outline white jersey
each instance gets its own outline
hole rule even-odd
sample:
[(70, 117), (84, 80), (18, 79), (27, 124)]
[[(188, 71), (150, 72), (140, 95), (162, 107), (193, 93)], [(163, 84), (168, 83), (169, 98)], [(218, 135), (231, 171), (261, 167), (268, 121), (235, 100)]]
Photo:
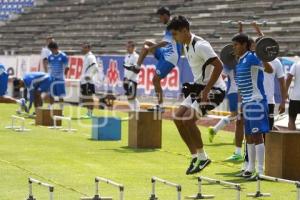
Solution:
[(275, 78), (284, 78), (285, 76), (283, 67), (279, 59), (277, 57), (276, 59), (268, 63), (272, 66), (273, 70), (273, 72), (272, 73), (268, 73), (264, 72), (264, 88), (267, 99), (268, 104), (275, 104), (275, 97), (274, 99), (275, 89), (274, 82)]
[(52, 54), (50, 50), (49, 51), (48, 47), (44, 47), (43, 49), (42, 47), (41, 54), (41, 58), (42, 60), (47, 59), (48, 59), (48, 57)]
[[(214, 66), (209, 64), (208, 65), (206, 64), (209, 59), (213, 58), (218, 57), (217, 55), (211, 46), (209, 42), (200, 37), (198, 37), (193, 34), (191, 40), (190, 44), (184, 47), (185, 54), (186, 56), (192, 71), (194, 78), (194, 82), (199, 84), (206, 85), (209, 81), (214, 68)], [(214, 87), (219, 88), (225, 91), (226, 89), (226, 85), (224, 81), (221, 76), (220, 76), (216, 82), (214, 86)]]
[(289, 74), (293, 75), (294, 77), (294, 85), (289, 94), (289, 97), (291, 100), (300, 101), (300, 62), (296, 63), (291, 67), (291, 68), (289, 72)]
[[(124, 65), (129, 66), (135, 66), (136, 69), (137, 67), (137, 63), (139, 56), (135, 51), (134, 53), (130, 54), (126, 54), (124, 60)], [(125, 68), (124, 69), (124, 78), (128, 78), (126, 79), (133, 81), (137, 83), (138, 81), (138, 74)]]
[[(98, 65), (97, 60), (95, 56), (92, 52), (90, 52), (86, 54), (84, 58), (83, 67), (81, 75), (80, 82), (82, 84), (89, 83), (93, 83), (94, 81), (93, 79), (98, 72)], [(89, 80), (87, 81), (86, 79), (88, 76)]]

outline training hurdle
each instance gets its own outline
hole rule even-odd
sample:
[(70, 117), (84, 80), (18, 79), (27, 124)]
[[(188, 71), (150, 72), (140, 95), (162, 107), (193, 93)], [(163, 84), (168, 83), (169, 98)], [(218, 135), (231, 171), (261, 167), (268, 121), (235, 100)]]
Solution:
[(54, 186), (51, 185), (47, 183), (44, 183), (38, 180), (31, 178), (28, 179), (29, 187), (29, 195), (27, 199), (28, 200), (36, 200), (33, 195), (32, 186), (33, 182), (34, 183), (41, 186), (45, 187), (49, 189), (49, 194), (50, 200), (53, 200), (54, 198)]
[[(58, 116), (54, 115), (53, 118), (54, 125), (51, 127), (48, 128), (53, 129), (59, 129), (66, 132), (72, 132), (76, 131), (76, 129), (72, 129), (71, 126), (71, 121), (72, 121), (71, 117)], [(68, 122), (68, 124), (67, 128), (63, 128), (62, 126), (57, 126), (57, 121), (60, 120), (64, 120)]]
[(177, 191), (177, 200), (181, 200), (181, 193), (182, 189), (181, 185), (167, 181), (157, 177), (152, 177), (151, 181), (152, 185), (152, 194), (151, 192), (150, 200), (158, 200), (158, 197), (156, 195), (156, 182), (159, 182), (171, 187), (175, 187)]
[(206, 195), (202, 194), (202, 183), (203, 181), (207, 181), (208, 183), (212, 183), (226, 186), (233, 187), (237, 191), (236, 198), (238, 200), (240, 200), (241, 196), (241, 188), (240, 184), (237, 184), (225, 181), (218, 180), (206, 177), (200, 176), (202, 177), (198, 177), (198, 193), (196, 195), (192, 196), (185, 197), (185, 199), (212, 199), (216, 196), (214, 195)]
[(110, 197), (101, 197), (99, 193), (99, 186), (100, 182), (102, 182), (113, 186), (118, 188), (119, 190), (119, 200), (124, 200), (124, 187), (123, 185), (110, 180), (105, 178), (100, 177), (96, 177), (95, 180), (95, 193), (94, 197), (82, 197), (79, 199), (84, 200), (111, 200), (114, 198)]
[[(4, 128), (9, 129), (11, 129), (15, 131), (22, 132), (26, 131), (30, 131), (30, 129), (26, 129), (25, 126), (25, 118), (14, 115), (12, 115), (11, 118), (11, 125)], [(20, 126), (16, 126), (16, 122), (19, 121), (21, 122), (21, 125)]]
[(300, 200), (300, 182), (298, 181), (293, 181), (285, 179), (278, 178), (269, 176), (262, 175), (258, 175), (257, 180), (257, 189), (256, 193), (251, 193), (246, 195), (249, 197), (256, 197), (254, 198), (261, 197), (268, 197), (272, 195), (269, 193), (262, 193), (261, 190), (261, 182), (262, 180), (266, 180), (275, 182), (279, 182), (283, 183), (292, 184), (296, 186), (297, 192), (297, 196), (296, 200)]

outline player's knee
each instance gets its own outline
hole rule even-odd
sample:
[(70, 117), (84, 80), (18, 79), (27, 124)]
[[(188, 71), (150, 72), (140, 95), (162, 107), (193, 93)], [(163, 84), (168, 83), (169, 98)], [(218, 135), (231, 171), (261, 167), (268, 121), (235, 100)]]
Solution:
[(160, 82), (161, 80), (159, 76), (157, 75), (155, 75), (152, 80), (153, 84), (156, 86), (160, 86)]

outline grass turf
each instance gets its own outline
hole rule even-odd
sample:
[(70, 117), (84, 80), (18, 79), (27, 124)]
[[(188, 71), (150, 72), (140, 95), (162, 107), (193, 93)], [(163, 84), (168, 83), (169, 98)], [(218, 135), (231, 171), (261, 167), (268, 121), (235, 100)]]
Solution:
[[(195, 194), (197, 190), (197, 183), (196, 176), (186, 176), (185, 171), (189, 163), (188, 151), (181, 139), (173, 123), (168, 120), (163, 120), (163, 148), (159, 150), (140, 150), (128, 148), (127, 143), (128, 122), (122, 122), (122, 141), (116, 142), (90, 141), (91, 129), (91, 120), (72, 120), (73, 126), (79, 130), (75, 133), (68, 133), (32, 125), (33, 119), (26, 119), (26, 126), (33, 130), (25, 133), (15, 132), (5, 129), (5, 126), (10, 124), (10, 116), (15, 113), (17, 106), (1, 104), (0, 109), (1, 113), (0, 118), (0, 200), (12, 200), (25, 199), (28, 193), (27, 178), (33, 177), (49, 183), (55, 186), (55, 199), (68, 200), (78, 199), (82, 196), (92, 196), (94, 192), (94, 176), (106, 177), (125, 185), (125, 199), (130, 200), (136, 200), (149, 199), (151, 190), (150, 177), (157, 176), (181, 184), (183, 188), (183, 196)], [(208, 143), (206, 128), (200, 126), (206, 151), (213, 161), (211, 165), (204, 170), (201, 175), (242, 184), (242, 199), (246, 199), (246, 194), (255, 191), (255, 182), (250, 183), (238, 178), (233, 175), (240, 170), (240, 163), (236, 164), (223, 161), (226, 157), (230, 156), (234, 149), (232, 142), (233, 134), (229, 132), (220, 132), (212, 145)], [(271, 199), (295, 199), (296, 191), (294, 186), (263, 181), (262, 186), (263, 191), (272, 193)], [(236, 194), (233, 190), (217, 185), (204, 184), (203, 192), (207, 194), (215, 194), (217, 199), (235, 199)], [(160, 199), (167, 200), (176, 199), (175, 189), (164, 186), (158, 184), (157, 193)], [(117, 190), (106, 185), (100, 184), (100, 193), (105, 196), (112, 196), (118, 199)], [(76, 116), (80, 113), (84, 115), (84, 110), (69, 105), (65, 110), (65, 116)], [(48, 194), (46, 189), (34, 186), (34, 193), (37, 199), (48, 199)], [(113, 115), (108, 111), (97, 111), (96, 116)], [(119, 117), (127, 117), (126, 113), (118, 112), (114, 114)]]

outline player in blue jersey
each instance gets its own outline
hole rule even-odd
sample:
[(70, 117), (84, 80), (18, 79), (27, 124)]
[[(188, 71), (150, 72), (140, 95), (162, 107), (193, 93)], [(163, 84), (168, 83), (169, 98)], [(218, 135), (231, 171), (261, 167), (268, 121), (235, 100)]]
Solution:
[(9, 75), (6, 70), (4, 66), (5, 65), (0, 64), (0, 103), (8, 103), (19, 104), (23, 110), (24, 109), (27, 113), (26, 100), (24, 98), (20, 99), (16, 99), (6, 95), (8, 86), (8, 83)]
[(52, 81), (51, 77), (47, 74), (43, 72), (29, 72), (31, 73), (26, 73), (22, 79), (15, 79), (14, 82), (14, 87), (17, 88), (25, 88), (27, 91), (29, 95), (29, 99), (30, 103), (29, 110), (31, 107), (33, 103), (35, 108), (40, 107), (41, 107), (43, 103), (42, 101), (41, 94), (44, 93), (49, 93)]
[[(137, 66), (139, 69), (146, 56), (150, 53), (154, 54), (154, 56), (158, 61), (156, 68), (156, 72), (153, 78), (153, 83), (156, 94), (158, 98), (158, 105), (154, 109), (163, 111), (163, 91), (160, 83), (163, 78), (165, 78), (178, 63), (181, 55), (182, 49), (182, 45), (178, 43), (174, 40), (172, 35), (170, 31), (166, 30), (162, 41), (158, 43), (155, 43), (151, 41), (146, 41), (143, 46), (138, 59)], [(166, 7), (162, 7), (157, 10), (158, 16), (159, 14), (160, 22), (166, 25), (170, 22), (171, 16), (170, 10)]]
[(269, 132), (268, 112), (268, 107), (263, 84), (264, 76), (264, 70), (268, 71), (270, 69), (264, 69), (264, 67), (268, 68), (269, 66), (262, 63), (258, 58), (254, 52), (250, 51), (250, 41), (248, 36), (242, 32), (233, 37), (232, 41), (233, 43), (234, 54), (239, 58), (236, 68), (236, 76), (235, 76), (238, 89), (242, 99), (242, 105), (245, 130), (247, 145), (249, 163), (246, 170), (243, 175), (243, 177), (252, 179), (256, 177), (255, 170), (255, 163), (257, 160), (257, 173), (263, 174), (265, 148), (264, 144), (263, 135)]
[(63, 52), (59, 50), (58, 44), (55, 42), (51, 42), (48, 46), (52, 54), (48, 57), (48, 61), (49, 73), (51, 77), (53, 82), (52, 82), (50, 90), (50, 104), (53, 105), (54, 101), (54, 97), (58, 97), (59, 99), (60, 104), (60, 108), (63, 109), (63, 98), (64, 98), (66, 94), (65, 85), (65, 77), (67, 74), (69, 70), (68, 63), (68, 59), (67, 55)]

